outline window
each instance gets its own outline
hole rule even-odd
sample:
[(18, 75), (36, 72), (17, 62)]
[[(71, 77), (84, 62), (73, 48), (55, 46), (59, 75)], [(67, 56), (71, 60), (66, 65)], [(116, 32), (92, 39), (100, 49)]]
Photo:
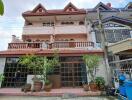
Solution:
[(31, 23), (27, 23), (27, 25), (34, 25)]
[(44, 21), (43, 26), (54, 26), (54, 22), (45, 22)]
[(84, 23), (85, 22), (81, 21), (80, 20), (79, 25), (84, 25)]
[(62, 25), (73, 25), (75, 23), (73, 22), (61, 22)]
[(30, 39), (25, 40), (28, 42), (32, 42), (32, 40)]

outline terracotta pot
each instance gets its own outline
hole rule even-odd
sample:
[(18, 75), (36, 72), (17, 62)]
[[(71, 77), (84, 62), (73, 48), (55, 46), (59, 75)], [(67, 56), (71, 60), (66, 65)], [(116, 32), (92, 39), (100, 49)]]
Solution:
[(39, 81), (35, 81), (33, 85), (34, 91), (41, 91), (43, 84), (43, 83)]
[(21, 88), (21, 92), (22, 91), (26, 92), (31, 90), (31, 84), (27, 84), (25, 85)]
[(89, 89), (89, 85), (88, 84), (84, 84), (83, 87), (84, 91), (88, 91)]
[(97, 83), (90, 83), (89, 86), (90, 86), (90, 90), (93, 91), (97, 91), (98, 89), (97, 85), (95, 84)]
[(47, 85), (44, 85), (44, 90), (47, 92), (51, 91), (52, 87), (52, 83), (51, 83)]
[(99, 87), (98, 85), (98, 89), (101, 91), (102, 91), (106, 88), (105, 87), (104, 85), (100, 85)]
[(52, 84), (52, 88), (55, 88), (53, 89), (57, 88), (61, 88), (61, 76), (60, 75), (56, 75), (52, 74), (54, 75), (48, 75), (48, 79)]

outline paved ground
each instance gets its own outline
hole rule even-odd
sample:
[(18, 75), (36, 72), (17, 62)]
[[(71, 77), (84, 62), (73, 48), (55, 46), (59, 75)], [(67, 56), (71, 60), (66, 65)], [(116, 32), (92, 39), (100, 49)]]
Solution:
[(1, 88), (0, 90), (0, 94), (6, 96), (62, 96), (64, 94), (73, 94), (77, 96), (100, 96), (101, 92), (102, 91), (91, 92), (93, 91), (84, 91), (83, 88), (67, 88), (53, 89), (49, 92), (42, 91), (40, 92), (26, 92), (28, 93), (21, 92), (21, 89), (19, 88)]
[(41, 97), (27, 96), (0, 96), (0, 100), (119, 100), (112, 97), (106, 97), (108, 98), (104, 97), (78, 97), (66, 99), (64, 99), (61, 97)]

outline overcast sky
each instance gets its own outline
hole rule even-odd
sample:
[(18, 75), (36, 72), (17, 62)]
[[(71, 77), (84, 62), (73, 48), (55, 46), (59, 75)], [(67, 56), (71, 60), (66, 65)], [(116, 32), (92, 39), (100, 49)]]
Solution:
[(24, 21), (22, 17), (21, 18), (22, 12), (29, 10), (32, 10), (34, 7), (40, 3), (47, 9), (62, 9), (70, 2), (72, 2), (76, 7), (81, 8), (92, 8), (96, 6), (100, 1), (106, 4), (106, 3), (110, 2), (112, 5), (112, 7), (118, 8), (122, 8), (126, 6), (131, 0), (3, 0), (4, 2), (5, 7), (5, 11), (4, 16), (0, 16), (0, 50), (5, 50), (7, 48), (7, 44), (11, 41), (11, 37), (14, 33), (17, 37), (18, 36), (21, 38), (22, 29)]

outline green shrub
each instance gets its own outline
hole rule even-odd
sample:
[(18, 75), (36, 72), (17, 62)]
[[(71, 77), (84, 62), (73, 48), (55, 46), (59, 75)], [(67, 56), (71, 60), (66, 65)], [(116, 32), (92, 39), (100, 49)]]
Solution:
[(96, 84), (100, 87), (101, 85), (104, 86), (105, 85), (105, 81), (103, 77), (96, 77), (95, 80)]

